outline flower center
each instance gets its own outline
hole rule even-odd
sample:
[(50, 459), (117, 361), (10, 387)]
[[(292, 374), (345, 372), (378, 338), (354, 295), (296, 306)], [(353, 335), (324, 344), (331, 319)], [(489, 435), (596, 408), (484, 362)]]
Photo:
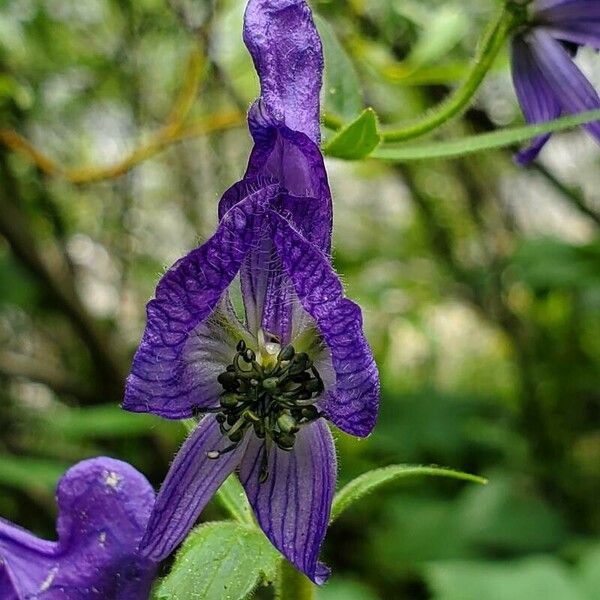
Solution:
[[(274, 443), (282, 450), (289, 451), (293, 449), (297, 433), (302, 426), (314, 421), (323, 415), (314, 404), (324, 390), (323, 380), (306, 352), (297, 353), (292, 345), (282, 346), (274, 339), (260, 344), (258, 355), (240, 339), (231, 364), (217, 378), (224, 390), (220, 398), (220, 407), (217, 411), (216, 418), (223, 434), (232, 443), (223, 450), (209, 452), (208, 457), (214, 459), (236, 448), (250, 427), (259, 439), (265, 439), (267, 444)], [(266, 463), (261, 474), (261, 479), (266, 478)]]

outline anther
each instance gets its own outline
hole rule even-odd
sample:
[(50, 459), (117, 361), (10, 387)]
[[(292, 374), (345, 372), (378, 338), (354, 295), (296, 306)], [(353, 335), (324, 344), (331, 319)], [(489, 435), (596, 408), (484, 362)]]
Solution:
[(295, 419), (289, 414), (283, 413), (277, 420), (277, 424), (280, 430), (285, 433), (296, 433), (299, 429), (298, 425)]
[(266, 379), (262, 381), (262, 386), (265, 390), (272, 391), (276, 389), (279, 383), (279, 379), (275, 377), (271, 377)]
[(298, 431), (305, 425), (323, 416), (314, 405), (318, 397), (324, 390), (324, 384), (312, 361), (306, 352), (296, 352), (293, 346), (289, 344), (281, 348), (279, 339), (267, 338), (259, 333), (258, 352), (249, 348), (244, 340), (239, 341), (231, 363), (217, 378), (223, 388), (218, 407), (209, 409), (214, 412), (222, 434), (231, 444), (221, 451), (215, 450), (207, 453), (208, 458), (214, 459), (238, 447), (249, 429), (256, 438), (265, 441), (259, 476), (261, 482), (267, 480), (269, 448), (274, 444), (281, 450), (288, 451), (293, 449)]
[(277, 360), (282, 362), (285, 361), (289, 361), (293, 358), (295, 354), (295, 350), (293, 346), (291, 345), (287, 345), (280, 351), (277, 357)]
[(238, 404), (238, 400), (236, 395), (231, 393), (224, 393), (220, 399), (220, 403), (223, 408), (235, 408)]

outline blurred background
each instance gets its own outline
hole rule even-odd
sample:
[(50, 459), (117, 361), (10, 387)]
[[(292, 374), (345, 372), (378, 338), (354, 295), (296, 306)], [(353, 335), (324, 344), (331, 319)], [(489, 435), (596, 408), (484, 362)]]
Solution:
[[(396, 463), (440, 464), (489, 477), (489, 486), (428, 479), (399, 483), (361, 502), (330, 529), (323, 556), (335, 573), (319, 600), (431, 599), (438, 600), (588, 600), (600, 597), (600, 236), (600, 151), (583, 132), (556, 134), (536, 165), (526, 170), (513, 166), (510, 149), (453, 160), (403, 163), (327, 161), (335, 205), (335, 262), (351, 297), (360, 302), (383, 380), (382, 415), (374, 435), (362, 442), (337, 434), (341, 484), (371, 468)], [(130, 461), (158, 486), (185, 432), (183, 425), (119, 410), (123, 382), (144, 325), (144, 306), (164, 268), (212, 234), (219, 195), (243, 175), (250, 146), (243, 115), (257, 92), (257, 81), (241, 39), (242, 0), (0, 0), (0, 515), (51, 539), (54, 535), (54, 486), (62, 471), (81, 458), (104, 454)], [(374, 107), (384, 123), (395, 124), (419, 115), (445, 97), (463, 76), (485, 25), (499, 5), (492, 0), (446, 0), (314, 0), (329, 67), (323, 95), (324, 110), (349, 120), (365, 105)], [(510, 80), (507, 55), (502, 55), (469, 111), (435, 135), (450, 138), (523, 122)], [(600, 61), (594, 53), (581, 50), (576, 62), (600, 85)], [(219, 507), (210, 505), (203, 518), (220, 518)]]

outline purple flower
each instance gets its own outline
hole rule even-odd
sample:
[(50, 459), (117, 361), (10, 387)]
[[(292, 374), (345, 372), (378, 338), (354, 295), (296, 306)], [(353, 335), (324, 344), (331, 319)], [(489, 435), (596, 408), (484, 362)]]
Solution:
[[(249, 0), (245, 16), (244, 37), (261, 80), (261, 98), (250, 108), (249, 125), (255, 143), (244, 179), (226, 192), (219, 205), (220, 222), (214, 237), (176, 263), (162, 278), (147, 308), (147, 326), (128, 379), (124, 407), (131, 411), (150, 412), (176, 420), (206, 413), (177, 456), (159, 494), (141, 550), (156, 561), (166, 557), (185, 536), (208, 501), (229, 474), (236, 469), (264, 533), (289, 560), (317, 583), (323, 583), (329, 571), (317, 558), (326, 531), (336, 479), (336, 454), (326, 419), (350, 435), (367, 436), (376, 421), (379, 393), (378, 371), (363, 333), (360, 307), (344, 297), (342, 286), (331, 266), (332, 203), (320, 148), (319, 103), (323, 64), (321, 44), (308, 7), (303, 0)], [(243, 317), (234, 309), (236, 290), (243, 303)]]
[[(584, 45), (600, 50), (600, 0), (534, 0), (530, 5), (530, 23), (512, 39), (512, 75), (518, 98), (526, 119), (530, 123), (546, 122), (565, 114), (578, 113), (600, 108), (600, 98), (592, 85), (574, 63), (572, 59), (578, 47)], [(546, 134), (536, 138), (529, 147), (517, 154), (516, 161), (524, 166), (534, 160), (551, 135)], [(583, 126), (600, 142), (600, 120)]]
[(57, 523), (58, 541), (54, 542), (39, 539), (27, 531), (0, 519), (0, 600), (89, 600), (93, 599), (144, 600), (148, 598), (156, 567), (156, 562), (135, 555), (155, 500), (153, 489), (145, 478), (127, 463), (103, 457), (84, 461), (67, 471), (58, 484), (57, 497), (59, 512)]

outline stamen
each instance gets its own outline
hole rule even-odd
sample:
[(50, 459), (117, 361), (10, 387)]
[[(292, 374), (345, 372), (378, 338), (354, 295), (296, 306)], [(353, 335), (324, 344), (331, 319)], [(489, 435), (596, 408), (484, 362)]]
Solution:
[(291, 451), (295, 445), (296, 435), (302, 427), (324, 416), (314, 405), (324, 390), (324, 385), (319, 373), (310, 357), (304, 352), (297, 353), (291, 343), (281, 348), (279, 338), (259, 331), (259, 351), (255, 352), (249, 348), (244, 340), (239, 340), (232, 362), (217, 378), (224, 390), (220, 398), (220, 408), (209, 409), (217, 413), (216, 417), (223, 435), (232, 443), (221, 451), (214, 450), (207, 453), (208, 458), (216, 459), (225, 453), (237, 448), (250, 428), (258, 439), (264, 439), (259, 479), (262, 483), (268, 479), (268, 457), (271, 443), (284, 451)]

